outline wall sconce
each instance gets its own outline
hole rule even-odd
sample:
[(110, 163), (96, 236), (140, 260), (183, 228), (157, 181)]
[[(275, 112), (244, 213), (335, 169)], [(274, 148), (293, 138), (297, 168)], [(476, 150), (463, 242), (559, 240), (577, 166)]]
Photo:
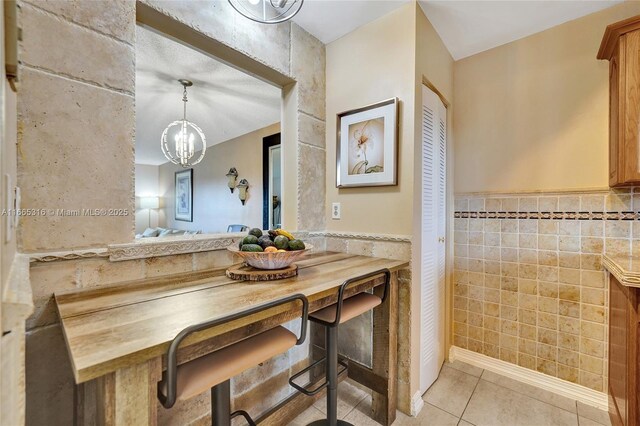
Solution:
[(249, 185), (248, 181), (246, 179), (242, 179), (237, 186), (239, 190), (239, 198), (243, 204), (241, 205), (245, 205), (245, 202), (247, 197), (247, 193)]
[(232, 194), (234, 191), (235, 186), (236, 188), (236, 182), (238, 175), (238, 173), (235, 167), (232, 167), (226, 175), (228, 179), (228, 186)]

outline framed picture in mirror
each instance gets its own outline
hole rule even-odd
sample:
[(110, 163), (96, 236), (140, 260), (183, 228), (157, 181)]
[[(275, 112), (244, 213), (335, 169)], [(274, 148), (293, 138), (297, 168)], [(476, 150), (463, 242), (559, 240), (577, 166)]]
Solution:
[(397, 185), (397, 142), (398, 98), (393, 98), (364, 107), (344, 112), (337, 115), (337, 129), (336, 184), (337, 188), (348, 187), (383, 186)]
[(179, 171), (175, 172), (175, 220), (190, 222), (193, 222), (193, 169), (189, 169), (187, 170)]

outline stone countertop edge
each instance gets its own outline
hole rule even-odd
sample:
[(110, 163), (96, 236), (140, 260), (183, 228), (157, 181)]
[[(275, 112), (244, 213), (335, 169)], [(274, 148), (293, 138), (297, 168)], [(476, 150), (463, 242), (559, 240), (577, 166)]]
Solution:
[(640, 288), (640, 256), (617, 256), (604, 254), (602, 263), (605, 269), (609, 272), (623, 285), (630, 287)]

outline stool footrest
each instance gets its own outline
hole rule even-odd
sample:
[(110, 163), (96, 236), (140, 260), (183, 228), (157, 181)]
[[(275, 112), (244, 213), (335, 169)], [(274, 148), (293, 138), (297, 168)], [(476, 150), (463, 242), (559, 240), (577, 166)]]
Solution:
[[(326, 380), (321, 384), (316, 387), (316, 388), (309, 390), (295, 383), (293, 381), (321, 363), (326, 361), (326, 357), (323, 357), (297, 373), (290, 377), (289, 382), (290, 385), (300, 392), (308, 396), (312, 396), (315, 395), (328, 386), (329, 382)], [(348, 369), (348, 365), (342, 360), (338, 360), (338, 364), (344, 368), (338, 371), (338, 376)]]
[(248, 422), (249, 426), (256, 426), (256, 424), (247, 412), (243, 410), (237, 410), (230, 415), (230, 419), (232, 419), (238, 416), (240, 416), (244, 417), (247, 422)]

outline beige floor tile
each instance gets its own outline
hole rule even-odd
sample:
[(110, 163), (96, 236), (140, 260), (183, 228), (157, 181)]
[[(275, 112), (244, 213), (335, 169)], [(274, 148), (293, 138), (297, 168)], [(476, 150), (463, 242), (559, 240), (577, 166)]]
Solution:
[(481, 368), (459, 361), (454, 361), (452, 362), (446, 362), (444, 365), (458, 370), (477, 377), (480, 377), (484, 370)]
[(538, 400), (555, 406), (571, 412), (576, 413), (576, 401), (539, 388), (489, 371), (486, 369), (482, 375), (482, 379), (503, 387), (516, 391)]
[(587, 418), (579, 416), (578, 418), (579, 424), (579, 426), (603, 426), (603, 425), (597, 422)]
[(319, 410), (312, 406), (298, 416), (291, 422), (290, 421), (289, 426), (306, 426), (310, 423), (314, 421), (326, 418), (326, 416)]
[(455, 426), (459, 423), (459, 418), (430, 404), (426, 403), (417, 417), (410, 417), (400, 412), (397, 413), (397, 418), (393, 425), (404, 426), (411, 426), (415, 425), (424, 426)]
[(587, 419), (594, 421), (599, 424), (609, 426), (611, 425), (610, 420), (609, 414), (607, 411), (601, 410), (591, 406), (585, 404), (581, 402), (577, 402), (578, 415)]
[[(349, 380), (345, 380), (338, 385), (338, 419), (344, 419), (347, 414), (353, 410), (368, 394), (362, 387)], [(326, 414), (326, 397), (324, 397), (315, 402), (313, 406), (321, 412)]]
[(549, 426), (578, 426), (576, 414), (542, 402), (517, 392), (499, 386), (481, 379), (462, 417), (466, 421), (478, 426), (538, 426), (542, 425)]
[(430, 387), (423, 397), (424, 401), (458, 417), (461, 416), (478, 382), (479, 378), (450, 367), (444, 365), (438, 378), (434, 384)]
[(378, 426), (379, 424), (370, 417), (371, 409), (371, 396), (367, 396), (343, 419), (346, 421), (354, 425), (359, 426)]
[(460, 423), (459, 421), (458, 426), (475, 426), (470, 423), (466, 421), (462, 420), (460, 420)]

